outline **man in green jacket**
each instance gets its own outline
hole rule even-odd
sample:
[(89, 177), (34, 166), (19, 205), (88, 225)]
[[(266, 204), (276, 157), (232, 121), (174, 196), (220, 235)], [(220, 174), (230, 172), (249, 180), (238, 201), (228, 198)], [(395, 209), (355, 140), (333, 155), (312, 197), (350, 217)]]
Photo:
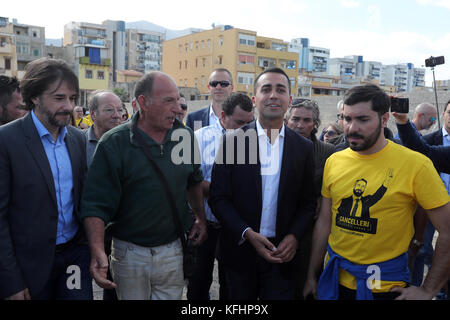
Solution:
[[(99, 142), (89, 171), (83, 194), (81, 214), (87, 233), (91, 250), (91, 274), (101, 288), (115, 288), (119, 299), (131, 299), (138, 300), (181, 299), (182, 291), (184, 286), (182, 248), (173, 218), (170, 201), (163, 185), (128, 124), (123, 124), (105, 133)], [(205, 214), (203, 204), (201, 185), (203, 178), (199, 164), (194, 164), (194, 133), (175, 118), (180, 111), (178, 88), (172, 78), (161, 72), (153, 72), (146, 75), (136, 84), (135, 96), (141, 110), (132, 116), (131, 125), (142, 137), (152, 157), (162, 172), (169, 185), (184, 231), (190, 230), (189, 237), (195, 244), (199, 244), (207, 238)], [(114, 283), (106, 279), (108, 261), (104, 248), (104, 233), (105, 225), (113, 238), (110, 262)], [(182, 141), (183, 145), (192, 146), (191, 150), (183, 149), (181, 156), (185, 161), (180, 162), (179, 140), (180, 135), (190, 141)], [(188, 199), (195, 216), (190, 215), (188, 211)]]

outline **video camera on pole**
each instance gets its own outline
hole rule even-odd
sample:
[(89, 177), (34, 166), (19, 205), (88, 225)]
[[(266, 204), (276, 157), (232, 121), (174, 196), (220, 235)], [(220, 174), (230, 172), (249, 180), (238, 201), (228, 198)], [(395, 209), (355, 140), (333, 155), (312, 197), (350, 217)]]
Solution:
[[(425, 65), (426, 67), (430, 67), (433, 73), (433, 85), (435, 96), (436, 106), (438, 116), (439, 114), (439, 109), (437, 93), (435, 75), (434, 68), (435, 66), (444, 64), (445, 62), (444, 56), (435, 57), (431, 56), (431, 57), (425, 60)], [(438, 123), (438, 127), (441, 128), (440, 120), (439, 116), (437, 117)]]
[(431, 56), (431, 57), (425, 60), (425, 66), (428, 67), (435, 67), (437, 65), (441, 65), (445, 63), (445, 61), (444, 56), (435, 57)]

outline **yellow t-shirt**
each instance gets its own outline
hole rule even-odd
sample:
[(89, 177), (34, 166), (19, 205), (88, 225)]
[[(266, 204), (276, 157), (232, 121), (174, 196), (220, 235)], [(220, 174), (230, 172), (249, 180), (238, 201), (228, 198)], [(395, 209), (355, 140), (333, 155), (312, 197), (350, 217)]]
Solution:
[(81, 121), (89, 127), (93, 124), (93, 122), (90, 116), (90, 115), (87, 116), (76, 120), (76, 124), (77, 128), (79, 126)]
[[(418, 202), (424, 209), (432, 209), (445, 205), (450, 198), (442, 182), (431, 161), (423, 155), (389, 141), (387, 145), (380, 151), (371, 155), (362, 155), (348, 148), (329, 157), (324, 169), (322, 196), (332, 199), (332, 226), (328, 242), (333, 251), (355, 264), (371, 264), (383, 262), (399, 256), (407, 251), (414, 233), (413, 216)], [(352, 289), (356, 289), (356, 279), (344, 270), (340, 270), (340, 284)], [(385, 292), (396, 286), (405, 286), (404, 282), (391, 282), (381, 281), (381, 287), (373, 288), (373, 292)]]

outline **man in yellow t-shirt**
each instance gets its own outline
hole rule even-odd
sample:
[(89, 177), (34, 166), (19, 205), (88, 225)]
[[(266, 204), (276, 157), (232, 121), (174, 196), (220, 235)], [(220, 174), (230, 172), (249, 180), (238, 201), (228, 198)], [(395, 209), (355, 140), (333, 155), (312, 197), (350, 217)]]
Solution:
[[(448, 244), (450, 240), (450, 212), (449, 197), (443, 184), (430, 160), (422, 155), (385, 139), (383, 132), (389, 118), (390, 101), (388, 96), (376, 85), (365, 85), (352, 88), (346, 93), (344, 101), (344, 132), (350, 148), (332, 155), (327, 161), (324, 172), (321, 210), (314, 230), (311, 260), (304, 295), (314, 294), (320, 299), (431, 299), (437, 293), (448, 277), (450, 262), (450, 252)], [(414, 233), (413, 217), (417, 203), (425, 208), (432, 223), (438, 228), (439, 236), (432, 268), (421, 288), (408, 287), (407, 250)], [(326, 266), (317, 284), (317, 279), (327, 251)]]

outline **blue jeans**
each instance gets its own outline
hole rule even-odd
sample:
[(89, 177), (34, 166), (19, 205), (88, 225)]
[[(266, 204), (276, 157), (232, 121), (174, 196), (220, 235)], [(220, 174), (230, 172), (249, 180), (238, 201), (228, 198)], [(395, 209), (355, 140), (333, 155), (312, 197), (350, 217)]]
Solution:
[(31, 296), (32, 300), (93, 300), (93, 295), (92, 278), (89, 271), (90, 261), (90, 254), (88, 245), (72, 243), (60, 252), (56, 252), (52, 270), (49, 278), (42, 291), (38, 294)]
[(433, 224), (429, 221), (428, 221), (425, 229), (423, 246), (419, 250), (415, 259), (411, 272), (411, 285), (416, 286), (421, 286), (423, 281), (424, 270), (424, 266), (427, 265), (429, 269), (431, 266), (432, 259), (434, 252), (432, 245), (433, 238), (435, 231)]

